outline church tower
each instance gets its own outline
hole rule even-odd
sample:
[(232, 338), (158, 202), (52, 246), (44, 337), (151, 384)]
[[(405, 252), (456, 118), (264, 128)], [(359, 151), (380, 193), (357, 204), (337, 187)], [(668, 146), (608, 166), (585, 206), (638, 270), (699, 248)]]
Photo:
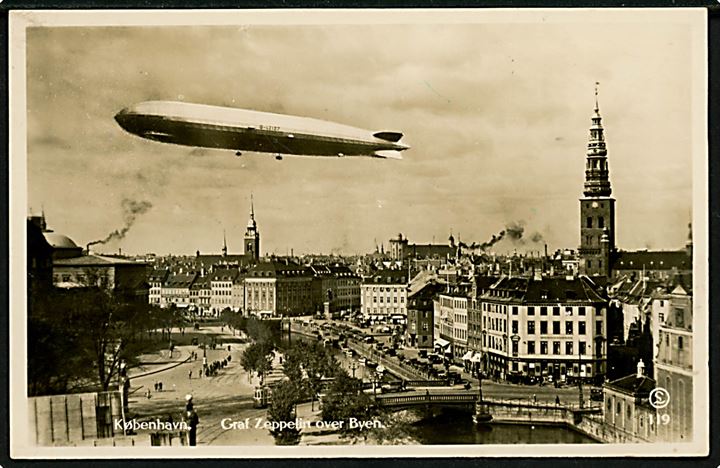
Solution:
[(260, 251), (260, 236), (254, 216), (254, 211), (253, 198), (251, 193), (251, 205), (250, 218), (248, 222), (246, 232), (244, 238), (244, 254), (253, 258), (255, 262), (259, 261)]
[(615, 250), (615, 199), (611, 197), (611, 188), (604, 131), (598, 103), (598, 91), (596, 82), (595, 95), (595, 106), (590, 128), (585, 170), (584, 197), (580, 199), (580, 243), (579, 252), (581, 273), (591, 276), (610, 276), (612, 256)]

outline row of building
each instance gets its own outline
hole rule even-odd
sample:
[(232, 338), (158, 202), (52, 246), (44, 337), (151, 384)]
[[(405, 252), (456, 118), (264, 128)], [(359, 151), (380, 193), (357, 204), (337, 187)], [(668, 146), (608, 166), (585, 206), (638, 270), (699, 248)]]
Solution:
[(166, 269), (154, 270), (149, 278), (149, 303), (164, 307), (173, 306), (187, 309), (200, 315), (217, 315), (226, 309), (249, 315), (270, 317), (300, 315), (308, 315), (325, 310), (326, 303), (328, 312), (357, 311), (360, 305), (360, 278), (343, 264), (304, 266), (286, 259), (271, 258), (254, 264), (246, 269), (235, 267), (222, 267), (206, 270), (174, 273)]

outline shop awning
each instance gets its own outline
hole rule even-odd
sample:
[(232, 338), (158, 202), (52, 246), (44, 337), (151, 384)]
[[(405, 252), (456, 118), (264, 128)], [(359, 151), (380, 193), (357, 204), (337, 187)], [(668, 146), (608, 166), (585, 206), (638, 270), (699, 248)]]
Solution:
[(480, 353), (476, 353), (472, 356), (471, 361), (472, 362), (481, 362), (482, 360), (481, 354)]
[(439, 346), (444, 348), (449, 346), (450, 344), (450, 342), (441, 338), (437, 338), (436, 340), (435, 338), (434, 344), (435, 346)]
[(471, 360), (473, 353), (472, 351), (468, 351), (463, 355), (462, 360), (464, 361)]

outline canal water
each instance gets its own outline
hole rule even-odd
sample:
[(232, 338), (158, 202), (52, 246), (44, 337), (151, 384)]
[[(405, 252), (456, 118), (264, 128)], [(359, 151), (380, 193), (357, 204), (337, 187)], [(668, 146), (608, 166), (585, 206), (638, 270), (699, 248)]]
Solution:
[(413, 424), (410, 431), (414, 438), (424, 445), (488, 444), (577, 444), (596, 443), (594, 440), (568, 428), (557, 426), (494, 423), (478, 426), (474, 424), (470, 415), (454, 412), (444, 413), (437, 417), (430, 419), (424, 419)]
[[(478, 426), (473, 423), (472, 416), (468, 413), (448, 410), (433, 418), (422, 419), (411, 424), (409, 431), (412, 437), (423, 445), (497, 444), (576, 444), (597, 443), (592, 439), (571, 429), (560, 426), (492, 423)], [(355, 358), (349, 358), (337, 349), (336, 356), (340, 364), (351, 375), (354, 366), (356, 377), (366, 380), (371, 380), (375, 371), (358, 364)], [(293, 334), (293, 341), (297, 340), (311, 342), (317, 340), (298, 334)], [(386, 374), (383, 381), (392, 380), (396, 377)]]

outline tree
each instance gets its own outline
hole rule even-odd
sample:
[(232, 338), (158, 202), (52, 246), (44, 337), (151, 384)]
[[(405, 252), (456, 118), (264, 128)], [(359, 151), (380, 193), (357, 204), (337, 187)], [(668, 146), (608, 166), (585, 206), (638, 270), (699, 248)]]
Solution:
[(363, 385), (361, 380), (350, 376), (342, 370), (336, 373), (335, 378), (324, 399), (322, 409), (322, 419), (326, 421), (343, 421), (341, 428), (341, 434), (345, 437), (355, 437), (366, 436), (367, 429), (351, 428), (349, 423), (351, 418), (365, 422), (378, 417), (380, 413), (372, 398), (363, 391)]
[(244, 350), (240, 362), (242, 366), (249, 374), (256, 372), (263, 382), (265, 373), (272, 369), (271, 368), (273, 347), (266, 343), (253, 343)]
[(302, 382), (310, 395), (312, 408), (314, 409), (314, 401), (315, 397), (322, 387), (324, 378), (333, 376), (339, 367), (339, 365), (332, 353), (328, 349), (317, 343), (308, 344), (303, 342), (295, 344), (287, 350), (283, 366), (284, 372), (291, 381)]
[[(106, 288), (95, 286), (89, 286), (63, 290), (56, 289), (45, 291), (44, 295), (29, 302), (28, 333), (29, 358), (28, 363), (29, 391), (33, 394), (64, 392), (73, 388), (98, 386), (103, 390), (108, 390), (116, 378), (121, 360), (133, 364), (142, 343), (143, 334), (150, 322), (148, 305), (126, 301)], [(90, 279), (90, 285), (97, 283)]]
[(268, 412), (268, 421), (274, 423), (270, 432), (275, 439), (276, 445), (297, 445), (300, 441), (302, 431), (295, 426), (296, 420), (296, 406), (300, 399), (301, 391), (296, 382), (288, 381), (284, 381), (273, 389), (272, 394), (272, 400)]
[(269, 325), (265, 322), (261, 320), (252, 317), (247, 319), (246, 326), (246, 332), (251, 339), (258, 343), (271, 343), (273, 339), (273, 335)]

